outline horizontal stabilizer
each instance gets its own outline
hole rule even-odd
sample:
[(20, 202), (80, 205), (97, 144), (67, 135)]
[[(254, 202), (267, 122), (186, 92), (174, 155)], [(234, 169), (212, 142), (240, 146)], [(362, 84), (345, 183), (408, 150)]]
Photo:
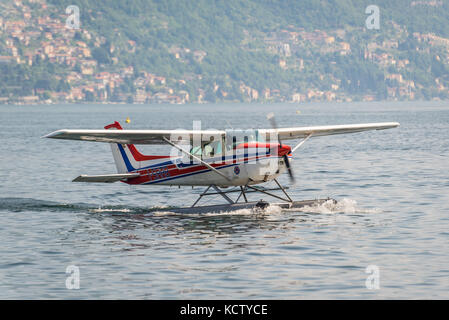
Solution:
[(131, 178), (135, 178), (140, 176), (140, 174), (138, 173), (129, 173), (125, 174), (120, 174), (98, 175), (81, 175), (74, 179), (73, 182), (83, 182), (102, 183), (111, 183), (119, 181), (123, 181)]

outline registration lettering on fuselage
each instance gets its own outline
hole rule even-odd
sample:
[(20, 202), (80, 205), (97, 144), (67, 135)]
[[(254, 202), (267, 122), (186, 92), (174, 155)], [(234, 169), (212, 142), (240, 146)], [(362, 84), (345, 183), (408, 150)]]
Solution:
[(148, 175), (150, 181), (151, 180), (156, 180), (169, 177), (170, 176), (169, 171), (167, 167), (161, 167), (163, 168), (147, 169), (145, 172), (140, 174), (144, 174)]

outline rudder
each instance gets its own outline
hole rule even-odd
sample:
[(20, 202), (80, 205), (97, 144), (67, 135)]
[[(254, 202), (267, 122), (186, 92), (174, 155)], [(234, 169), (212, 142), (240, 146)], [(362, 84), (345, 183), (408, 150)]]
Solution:
[[(133, 165), (130, 159), (131, 158), (126, 149), (129, 149), (124, 145), (116, 143), (111, 143), (111, 149), (116, 167), (118, 173), (128, 173), (126, 172), (134, 171), (137, 166)], [(104, 129), (112, 129), (123, 130), (123, 129), (119, 122), (115, 121), (115, 122), (104, 127)]]

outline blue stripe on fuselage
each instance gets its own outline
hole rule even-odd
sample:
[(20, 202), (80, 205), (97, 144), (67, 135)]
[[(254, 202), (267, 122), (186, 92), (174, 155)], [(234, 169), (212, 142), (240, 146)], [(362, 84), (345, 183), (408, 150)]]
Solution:
[[(198, 174), (210, 172), (213, 170), (205, 168), (207, 169), (192, 172), (179, 174), (175, 176), (170, 176), (166, 178), (159, 179), (150, 181), (145, 183), (142, 183), (142, 185), (156, 184), (158, 183), (185, 177)], [(236, 166), (253, 162), (255, 162), (260, 159), (255, 159), (248, 162), (239, 162), (230, 164), (226, 164), (222, 166), (214, 168), (218, 170), (234, 166)], [(280, 159), (283, 157), (275, 157), (275, 159)], [(201, 166), (203, 165), (198, 165)]]
[[(122, 145), (121, 144), (117, 144), (128, 171), (129, 172), (157, 167), (161, 167), (166, 166), (171, 164), (175, 164), (179, 168), (184, 168), (198, 165), (198, 163), (184, 163), (178, 158), (174, 161), (168, 161), (147, 166), (142, 168), (136, 169), (133, 167)], [(216, 157), (208, 159), (208, 163), (213, 163), (224, 158), (225, 161), (232, 158), (232, 159), (237, 161), (237, 164), (241, 164), (241, 158), (236, 155), (224, 157)], [(257, 158), (259, 155), (257, 151), (255, 154), (247, 155), (249, 154), (243, 154), (243, 158), (245, 159), (256, 156)], [(244, 164), (248, 162), (248, 160), (244, 160)], [(269, 154), (268, 152), (265, 156)], [(264, 158), (263, 155), (261, 158)], [(256, 160), (260, 160), (260, 158)]]
[(134, 171), (136, 170), (131, 164), (125, 151), (124, 150), (122, 145), (121, 144), (117, 144), (117, 145), (119, 149), (123, 159), (127, 168), (128, 172)]

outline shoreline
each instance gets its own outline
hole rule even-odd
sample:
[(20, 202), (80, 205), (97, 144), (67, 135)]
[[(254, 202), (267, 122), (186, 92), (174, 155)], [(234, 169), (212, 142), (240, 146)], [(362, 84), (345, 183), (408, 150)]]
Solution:
[(92, 102), (81, 101), (77, 102), (50, 102), (28, 103), (21, 102), (15, 103), (0, 103), (0, 106), (38, 106), (45, 105), (49, 106), (56, 105), (66, 105), (70, 106), (75, 105), (187, 105), (196, 105), (209, 104), (213, 105), (226, 104), (232, 105), (245, 104), (257, 105), (258, 104), (266, 105), (273, 104), (308, 105), (315, 104), (337, 104), (360, 103), (366, 103), (364, 104), (375, 103), (440, 103), (449, 102), (449, 99), (445, 100), (436, 98), (431, 100), (373, 100), (369, 101), (361, 100), (339, 101), (306, 101), (302, 102), (282, 101), (272, 101), (268, 102), (254, 101), (226, 101), (210, 102), (206, 101), (202, 102), (174, 103), (160, 103), (156, 102), (152, 103), (138, 103), (116, 102), (100, 102), (96, 101)]

